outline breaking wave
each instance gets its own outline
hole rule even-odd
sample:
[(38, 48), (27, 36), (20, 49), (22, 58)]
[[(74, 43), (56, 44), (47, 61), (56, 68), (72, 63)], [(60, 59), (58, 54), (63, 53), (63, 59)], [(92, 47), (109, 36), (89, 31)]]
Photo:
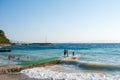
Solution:
[(61, 63), (59, 64), (64, 65), (74, 65), (72, 66), (79, 68), (77, 69), (86, 70), (96, 70), (109, 71), (120, 71), (120, 65), (109, 65), (100, 63), (90, 62), (84, 62), (80, 61), (82, 62), (78, 61), (68, 61), (64, 60), (66, 61), (61, 61)]
[(83, 72), (79, 73), (68, 73), (62, 72), (52, 71), (45, 68), (34, 68), (32, 69), (28, 69), (21, 71), (21, 73), (26, 75), (30, 77), (31, 78), (39, 79), (48, 80), (119, 80), (120, 79), (120, 75), (118, 74), (113, 74), (99, 73), (81, 73)]

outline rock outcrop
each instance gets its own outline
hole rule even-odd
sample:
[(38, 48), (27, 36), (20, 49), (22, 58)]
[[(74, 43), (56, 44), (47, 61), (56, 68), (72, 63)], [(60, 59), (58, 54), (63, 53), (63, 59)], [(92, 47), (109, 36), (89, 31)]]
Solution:
[(10, 41), (6, 36), (3, 30), (0, 30), (0, 44), (10, 44)]

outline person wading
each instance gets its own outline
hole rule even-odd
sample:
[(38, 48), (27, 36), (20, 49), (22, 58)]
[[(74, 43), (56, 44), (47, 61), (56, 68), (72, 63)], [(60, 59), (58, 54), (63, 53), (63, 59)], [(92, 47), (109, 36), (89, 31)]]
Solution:
[(74, 57), (75, 54), (73, 50), (72, 54)]
[(68, 57), (68, 50), (65, 49), (64, 52), (64, 57)]

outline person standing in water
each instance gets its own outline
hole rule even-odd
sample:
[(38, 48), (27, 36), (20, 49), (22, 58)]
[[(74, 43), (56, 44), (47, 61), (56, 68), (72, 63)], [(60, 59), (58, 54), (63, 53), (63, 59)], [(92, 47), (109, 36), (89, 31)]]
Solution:
[(74, 57), (75, 54), (73, 50), (72, 54)]
[(68, 57), (68, 50), (64, 49), (64, 57)]
[(66, 53), (66, 49), (64, 49), (64, 57), (66, 57), (67, 51)]

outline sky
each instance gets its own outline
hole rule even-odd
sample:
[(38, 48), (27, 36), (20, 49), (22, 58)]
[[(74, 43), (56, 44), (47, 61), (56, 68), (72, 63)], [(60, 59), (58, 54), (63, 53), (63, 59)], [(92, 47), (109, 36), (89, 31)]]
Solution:
[(0, 0), (0, 29), (4, 30), (6, 34), (7, 37), (12, 41), (34, 42), (46, 42), (46, 38), (48, 43), (49, 42), (64, 42), (113, 42), (120, 42), (120, 0)]

